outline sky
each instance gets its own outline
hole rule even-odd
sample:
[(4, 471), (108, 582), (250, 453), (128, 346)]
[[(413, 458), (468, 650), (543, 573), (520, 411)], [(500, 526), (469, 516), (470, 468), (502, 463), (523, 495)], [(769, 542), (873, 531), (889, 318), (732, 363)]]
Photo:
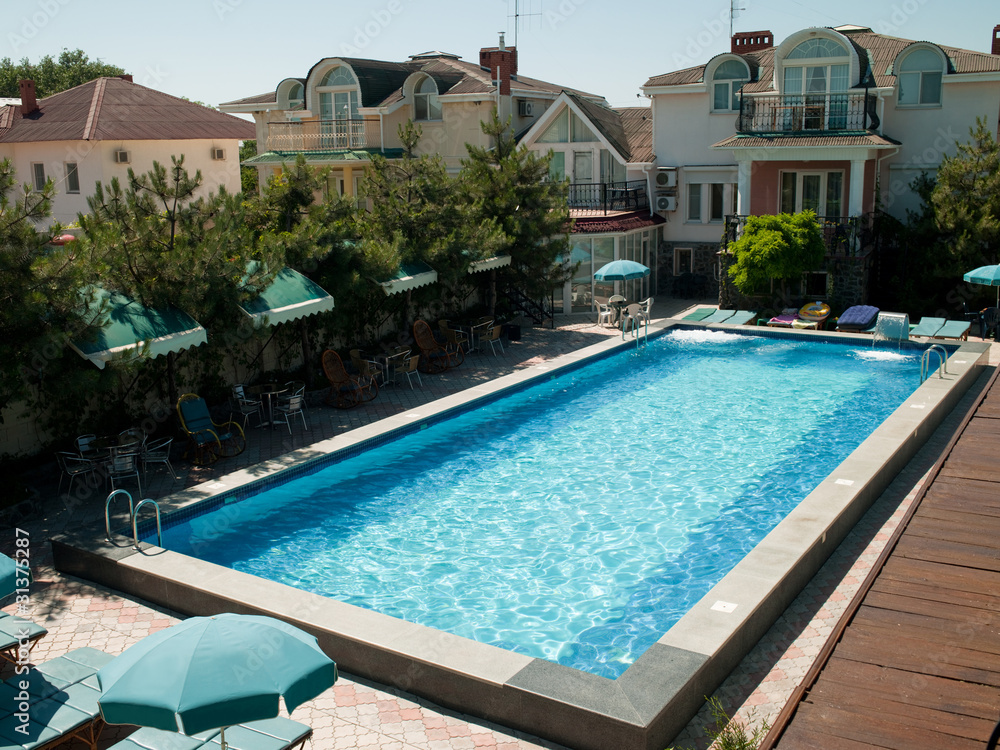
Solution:
[[(89, 57), (124, 68), (137, 82), (174, 95), (213, 105), (273, 90), (284, 77), (305, 77), (312, 65), (326, 57), (342, 56), (397, 61), (431, 50), (450, 52), (477, 63), (481, 47), (496, 46), (501, 31), (508, 46), (517, 45), (519, 71), (522, 75), (604, 96), (612, 106), (643, 106), (649, 101), (637, 95), (649, 77), (704, 63), (729, 48), (731, 0), (624, 0), (330, 0), (166, 0), (6, 0), (3, 29), (0, 33), (0, 58), (36, 60), (66, 50), (82, 49)], [(1000, 24), (1000, 4), (993, 0), (841, 0), (819, 3), (794, 0), (733, 0), (740, 9), (731, 24), (734, 32), (770, 30), (778, 43), (794, 31), (813, 26), (862, 25), (893, 36), (989, 52), (994, 25)]]

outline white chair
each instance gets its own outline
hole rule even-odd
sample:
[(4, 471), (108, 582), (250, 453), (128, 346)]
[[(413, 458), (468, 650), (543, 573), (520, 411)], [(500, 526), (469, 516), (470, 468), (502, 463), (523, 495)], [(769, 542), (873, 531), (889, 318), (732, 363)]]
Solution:
[(631, 331), (637, 337), (639, 327), (644, 323), (648, 324), (648, 320), (642, 305), (638, 303), (633, 303), (626, 308), (623, 312), (621, 325), (622, 335), (627, 331)]
[(651, 321), (651, 310), (654, 300), (652, 297), (650, 297), (638, 303), (644, 307), (644, 312), (647, 321)]
[(292, 395), (286, 402), (280, 403), (275, 407), (274, 424), (280, 421), (285, 423), (291, 435), (291, 430), (290, 423), (292, 415), (298, 414), (302, 421), (304, 429), (309, 430), (303, 410), (304, 395), (300, 394), (298, 395)]
[(609, 305), (602, 303), (598, 303), (597, 325), (607, 325), (609, 326), (613, 324), (614, 310)]
[(170, 472), (173, 479), (177, 478), (170, 461), (170, 452), (173, 440), (173, 437), (165, 437), (153, 441), (145, 445), (141, 456), (141, 460), (143, 468), (143, 475), (146, 476), (149, 464), (165, 464)]

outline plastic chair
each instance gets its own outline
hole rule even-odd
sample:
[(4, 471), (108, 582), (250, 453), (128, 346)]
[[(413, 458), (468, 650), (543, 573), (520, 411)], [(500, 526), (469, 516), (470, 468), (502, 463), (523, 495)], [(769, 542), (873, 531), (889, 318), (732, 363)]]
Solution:
[(412, 380), (413, 375), (416, 375), (419, 384), (422, 386), (422, 381), (419, 370), (418, 370), (420, 355), (414, 355), (397, 362), (394, 373), (400, 375), (406, 375), (408, 384), (413, 391)]
[(276, 406), (274, 420), (275, 424), (279, 421), (284, 422), (288, 428), (290, 435), (291, 433), (290, 421), (293, 414), (298, 414), (302, 420), (304, 429), (309, 430), (303, 411), (304, 395), (300, 394), (290, 396), (287, 402), (280, 403)]
[(170, 472), (173, 479), (177, 478), (170, 461), (170, 452), (173, 440), (173, 437), (165, 437), (153, 441), (145, 446), (141, 456), (141, 460), (143, 468), (143, 474), (145, 477), (149, 464), (165, 464)]
[(597, 325), (606, 325), (610, 326), (613, 324), (614, 312), (615, 312), (609, 305), (602, 303), (598, 303), (597, 318)]

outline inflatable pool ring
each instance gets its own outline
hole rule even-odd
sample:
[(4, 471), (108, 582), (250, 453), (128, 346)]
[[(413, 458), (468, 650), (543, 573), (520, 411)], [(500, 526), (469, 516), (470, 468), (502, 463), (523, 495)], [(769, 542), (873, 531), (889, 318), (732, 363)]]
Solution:
[(830, 306), (823, 302), (817, 301), (803, 306), (798, 312), (798, 316), (804, 320), (817, 321), (825, 320), (830, 315)]

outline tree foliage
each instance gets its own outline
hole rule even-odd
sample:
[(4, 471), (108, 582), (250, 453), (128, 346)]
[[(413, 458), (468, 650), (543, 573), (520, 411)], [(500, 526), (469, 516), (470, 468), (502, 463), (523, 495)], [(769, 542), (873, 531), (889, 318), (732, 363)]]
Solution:
[(50, 361), (61, 356), (67, 340), (67, 329), (79, 302), (77, 291), (84, 280), (80, 268), (74, 264), (70, 246), (60, 248), (47, 244), (52, 234), (61, 232), (58, 226), (47, 232), (38, 232), (34, 226), (48, 217), (55, 188), (50, 179), (41, 191), (35, 191), (28, 185), (18, 186), (14, 170), (9, 160), (5, 159), (0, 164), (0, 410), (16, 399), (26, 397), (30, 383), (37, 383)]
[(938, 227), (947, 234), (948, 240), (943, 246), (947, 248), (949, 261), (947, 272), (958, 276), (981, 265), (997, 263), (1000, 246), (1000, 146), (983, 118), (977, 118), (976, 127), (970, 128), (971, 142), (957, 145), (956, 156), (945, 156), (938, 170), (931, 200)]
[(98, 60), (92, 60), (81, 49), (71, 50), (64, 49), (56, 60), (50, 55), (43, 56), (34, 64), (27, 57), (15, 63), (6, 57), (0, 60), (0, 97), (20, 98), (19, 80), (30, 79), (35, 83), (36, 97), (42, 98), (77, 86), (99, 77), (118, 76), (125, 73), (124, 69)]
[(491, 138), (491, 147), (467, 146), (468, 158), (463, 161), (462, 185), (476, 223), (485, 226), (494, 223), (499, 230), (499, 251), (511, 254), (512, 265), (503, 271), (509, 281), (535, 299), (549, 294), (553, 288), (567, 279), (558, 261), (567, 252), (570, 221), (567, 199), (567, 182), (548, 180), (550, 156), (541, 156), (517, 144), (508, 122), (502, 123), (494, 110), (492, 120), (482, 122), (482, 131)]
[(758, 294), (766, 289), (772, 279), (784, 283), (818, 267), (823, 261), (825, 250), (822, 235), (815, 213), (810, 210), (795, 214), (787, 214), (752, 216), (748, 217), (742, 236), (728, 247), (734, 257), (734, 263), (729, 269), (729, 277), (740, 292), (747, 295)]
[(244, 161), (257, 155), (257, 149), (256, 140), (245, 140), (240, 143), (239, 151), (241, 191), (245, 199), (259, 195), (258, 182), (258, 170), (252, 166), (242, 166)]

